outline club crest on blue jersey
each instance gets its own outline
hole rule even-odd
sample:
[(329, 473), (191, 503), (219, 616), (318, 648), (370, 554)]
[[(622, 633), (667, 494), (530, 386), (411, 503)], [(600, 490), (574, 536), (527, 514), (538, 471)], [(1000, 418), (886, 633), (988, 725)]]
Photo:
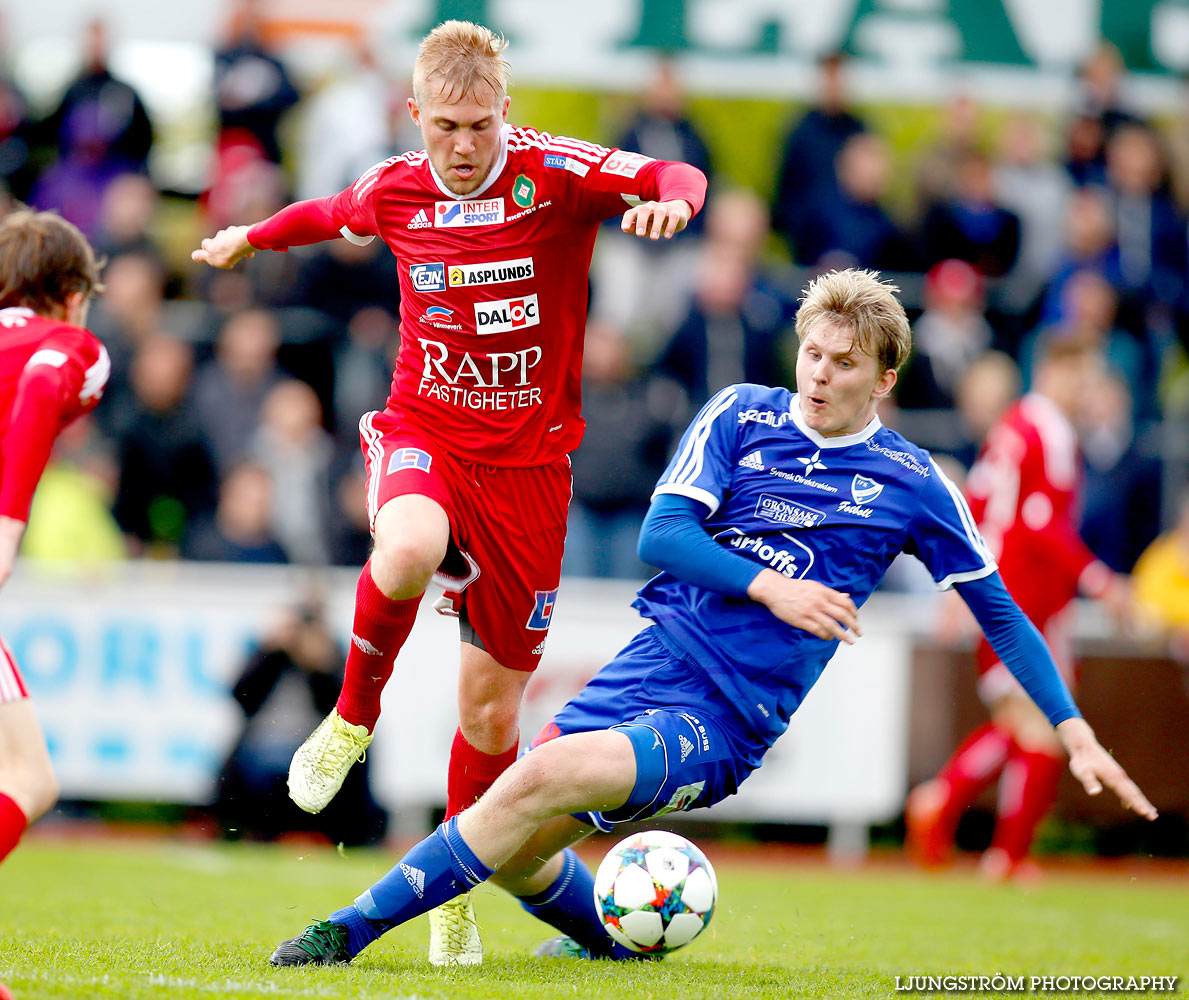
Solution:
[(558, 592), (558, 588), (548, 591), (535, 591), (535, 606), (528, 622), (525, 627), (530, 630), (538, 630), (543, 631), (549, 628)]
[(861, 505), (875, 500), (883, 490), (883, 484), (864, 476), (857, 474), (852, 478), (851, 489), (851, 494), (856, 504)]
[(422, 450), (414, 448), (402, 448), (393, 452), (388, 463), (386, 474), (390, 474), (403, 469), (414, 469), (426, 472), (430, 470), (432, 455)]

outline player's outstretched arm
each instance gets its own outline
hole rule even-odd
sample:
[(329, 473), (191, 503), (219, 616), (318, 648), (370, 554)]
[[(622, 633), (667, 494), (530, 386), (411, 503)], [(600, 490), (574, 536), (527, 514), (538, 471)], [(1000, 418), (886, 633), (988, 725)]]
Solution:
[(635, 206), (624, 213), (621, 222), (621, 231), (643, 238), (658, 240), (662, 237), (670, 239), (686, 227), (693, 214), (692, 206), (682, 198), (668, 201), (648, 201)]
[(195, 262), (204, 263), (219, 269), (230, 269), (242, 259), (251, 258), (257, 250), (248, 241), (248, 226), (233, 226), (218, 231), (214, 236), (202, 240), (200, 249), (193, 251), (191, 257)]
[(1070, 718), (1058, 724), (1056, 729), (1068, 754), (1070, 771), (1080, 782), (1089, 795), (1099, 795), (1104, 785), (1116, 793), (1124, 806), (1146, 819), (1153, 820), (1157, 818), (1157, 810), (1123, 768), (1100, 744), (1088, 724), (1081, 718)]

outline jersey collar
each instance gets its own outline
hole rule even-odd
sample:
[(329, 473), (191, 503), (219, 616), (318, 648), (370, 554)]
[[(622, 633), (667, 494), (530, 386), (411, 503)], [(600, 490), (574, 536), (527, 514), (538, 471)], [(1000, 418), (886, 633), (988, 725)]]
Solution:
[(506, 164), (508, 155), (508, 140), (512, 126), (505, 122), (500, 128), (500, 144), (498, 156), (487, 178), (477, 189), (465, 195), (459, 195), (450, 190), (437, 173), (431, 161), (427, 155), (427, 160), (432, 178), (441, 192), (450, 198), (457, 201), (473, 199), (482, 196), (499, 178)]
[(790, 405), (790, 417), (797, 428), (817, 447), (827, 449), (841, 448), (864, 442), (874, 435), (883, 425), (877, 413), (872, 419), (862, 430), (850, 435), (826, 437), (808, 426), (805, 422), (798, 403), (799, 394), (793, 393)]

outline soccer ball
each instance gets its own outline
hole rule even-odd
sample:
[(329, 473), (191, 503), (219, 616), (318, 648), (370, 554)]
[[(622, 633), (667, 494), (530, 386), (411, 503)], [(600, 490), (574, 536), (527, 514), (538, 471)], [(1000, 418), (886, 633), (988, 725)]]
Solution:
[(605, 929), (616, 942), (636, 952), (667, 953), (692, 941), (709, 922), (717, 897), (717, 882), (713, 867), (700, 849), (684, 837), (666, 831), (645, 831), (626, 838), (609, 851), (597, 870), (594, 885), (595, 903)]

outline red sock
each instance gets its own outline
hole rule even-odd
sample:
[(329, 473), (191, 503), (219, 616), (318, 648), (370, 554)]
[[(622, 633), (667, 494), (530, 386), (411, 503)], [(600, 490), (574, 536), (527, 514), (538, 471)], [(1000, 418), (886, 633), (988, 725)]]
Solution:
[(335, 708), (345, 721), (374, 730), (380, 710), (380, 695), (392, 672), (394, 661), (412, 628), (422, 595), (403, 601), (391, 601), (376, 586), (370, 574), (370, 560), (364, 567), (358, 583), (353, 626), (352, 644), (348, 652), (342, 689)]
[(7, 857), (17, 845), (23, 833), (29, 825), (27, 817), (13, 799), (0, 791), (0, 861)]
[(1010, 734), (990, 722), (973, 730), (958, 748), (937, 777), (948, 786), (948, 796), (938, 822), (951, 838), (962, 813), (971, 805), (981, 792), (995, 780), (1007, 761), (1012, 743)]
[(451, 750), (447, 786), (447, 819), (473, 804), (517, 758), (519, 742), (519, 737), (508, 750), (500, 754), (490, 755), (477, 750), (465, 738), (459, 728), (456, 733)]
[(1014, 864), (1022, 861), (1028, 853), (1036, 827), (1055, 800), (1064, 763), (1063, 759), (1044, 752), (1028, 751), (1016, 748), (1006, 766), (1001, 783), (996, 825), (992, 846), (1003, 850)]

